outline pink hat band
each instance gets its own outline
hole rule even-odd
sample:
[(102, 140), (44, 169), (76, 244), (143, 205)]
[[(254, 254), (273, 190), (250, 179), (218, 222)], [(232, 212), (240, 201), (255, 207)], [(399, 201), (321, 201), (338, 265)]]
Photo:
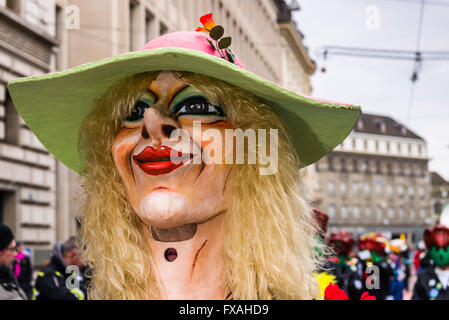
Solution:
[[(149, 50), (163, 48), (178, 48), (189, 49), (212, 55), (218, 58), (223, 59), (219, 52), (213, 48), (208, 41), (213, 41), (207, 34), (199, 32), (172, 32), (159, 37), (147, 43), (141, 50)], [(241, 61), (233, 51), (231, 50), (235, 57), (233, 63), (242, 68), (246, 69)]]

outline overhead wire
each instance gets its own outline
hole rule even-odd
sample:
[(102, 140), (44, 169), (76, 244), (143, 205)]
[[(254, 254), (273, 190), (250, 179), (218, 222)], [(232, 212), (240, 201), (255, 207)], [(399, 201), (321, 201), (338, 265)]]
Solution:
[(411, 118), (411, 114), (413, 106), (413, 101), (414, 99), (416, 82), (418, 79), (418, 75), (421, 69), (422, 62), (422, 58), (420, 54), (420, 50), (422, 37), (423, 23), (425, 0), (421, 0), (421, 2), (419, 18), (417, 34), (416, 49), (415, 69), (411, 79), (412, 80), (411, 89), (409, 97), (409, 101), (407, 113), (407, 124), (409, 124)]

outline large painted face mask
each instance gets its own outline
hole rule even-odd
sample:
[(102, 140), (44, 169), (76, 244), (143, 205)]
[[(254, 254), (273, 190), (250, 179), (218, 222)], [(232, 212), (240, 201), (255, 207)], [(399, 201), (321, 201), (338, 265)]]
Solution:
[[(225, 155), (225, 142), (204, 136), (208, 129), (218, 130), (224, 138), (224, 130), (233, 127), (227, 119), (225, 107), (211, 103), (204, 94), (177, 78), (174, 73), (166, 71), (160, 73), (154, 81), (148, 84), (147, 88), (137, 102), (131, 114), (124, 119), (122, 126), (115, 139), (112, 152), (115, 163), (126, 189), (130, 203), (143, 222), (149, 226), (164, 229), (190, 225), (193, 232), (196, 224), (204, 222), (226, 210), (229, 202), (231, 168), (222, 161), (217, 163), (208, 158), (213, 153), (203, 152), (207, 149)], [(174, 138), (179, 135), (187, 138), (178, 140)], [(202, 129), (194, 132), (194, 126)]]
[(431, 258), (437, 266), (445, 266), (449, 265), (449, 228), (442, 225), (438, 225), (433, 228), (426, 228), (424, 235), (424, 240), (429, 252)]

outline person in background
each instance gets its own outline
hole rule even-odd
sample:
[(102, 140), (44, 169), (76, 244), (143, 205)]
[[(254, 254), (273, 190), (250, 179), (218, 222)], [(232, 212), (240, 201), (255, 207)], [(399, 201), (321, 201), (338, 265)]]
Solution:
[(16, 243), (14, 239), (14, 235), (9, 227), (5, 225), (0, 223), (0, 300), (28, 300), (26, 295), (21, 288), (17, 280), (14, 276), (11, 269), (12, 265), (17, 254)]
[(33, 272), (30, 258), (25, 251), (25, 247), (21, 241), (16, 241), (17, 250), (17, 254), (13, 263), (13, 268), (12, 266), (14, 276), (16, 277), (18, 281), (20, 286), (26, 294), (30, 300), (32, 296), (32, 274)]
[(391, 293), (395, 300), (403, 300), (403, 291), (407, 289), (407, 279), (409, 272), (408, 262), (407, 258), (407, 254), (408, 248), (404, 238), (390, 240), (389, 244), (390, 252), (389, 257), (390, 263), (390, 267), (392, 268), (394, 276), (391, 282)]
[[(387, 246), (388, 241), (382, 234), (370, 233), (359, 236), (359, 248), (360, 250), (358, 254), (361, 262), (363, 265), (365, 284), (367, 287), (368, 291), (371, 296), (375, 296), (377, 300), (393, 300), (394, 298), (391, 293), (391, 281), (394, 277), (394, 272), (390, 265), (391, 261), (387, 255), (389, 250)], [(374, 272), (378, 269), (378, 273)]]
[(329, 244), (335, 253), (335, 255), (329, 259), (336, 264), (336, 269), (337, 283), (341, 289), (345, 291), (345, 292), (351, 300), (359, 300), (366, 289), (364, 281), (362, 265), (356, 257), (351, 256), (355, 242), (354, 238), (348, 233), (343, 231), (339, 231), (331, 234), (329, 238)]
[[(38, 273), (33, 292), (33, 298), (36, 300), (85, 300), (87, 297), (87, 291), (84, 284), (84, 280), (80, 269), (85, 266), (81, 261), (80, 251), (74, 237), (70, 237), (65, 243), (57, 242), (53, 248), (53, 253), (49, 265), (45, 267), (42, 271)], [(67, 266), (75, 266), (79, 272), (69, 271)], [(74, 287), (70, 285), (77, 283), (79, 285)]]
[(449, 300), (449, 227), (442, 225), (436, 225), (434, 228), (426, 228), (424, 235), (424, 239), (428, 252), (433, 264), (422, 269), (415, 284), (413, 292), (412, 300)]

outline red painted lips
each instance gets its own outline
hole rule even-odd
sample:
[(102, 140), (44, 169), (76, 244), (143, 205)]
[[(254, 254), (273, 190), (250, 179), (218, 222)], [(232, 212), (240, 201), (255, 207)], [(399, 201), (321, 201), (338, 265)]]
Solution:
[[(148, 145), (140, 154), (132, 156), (134, 161), (146, 174), (152, 175), (160, 175), (169, 173), (178, 168), (184, 165), (185, 160), (190, 160), (193, 156), (192, 154), (184, 154), (171, 148), (166, 146), (162, 146), (157, 149), (155, 149)], [(174, 153), (177, 157), (172, 160), (177, 160), (177, 163), (172, 162), (171, 154)]]

